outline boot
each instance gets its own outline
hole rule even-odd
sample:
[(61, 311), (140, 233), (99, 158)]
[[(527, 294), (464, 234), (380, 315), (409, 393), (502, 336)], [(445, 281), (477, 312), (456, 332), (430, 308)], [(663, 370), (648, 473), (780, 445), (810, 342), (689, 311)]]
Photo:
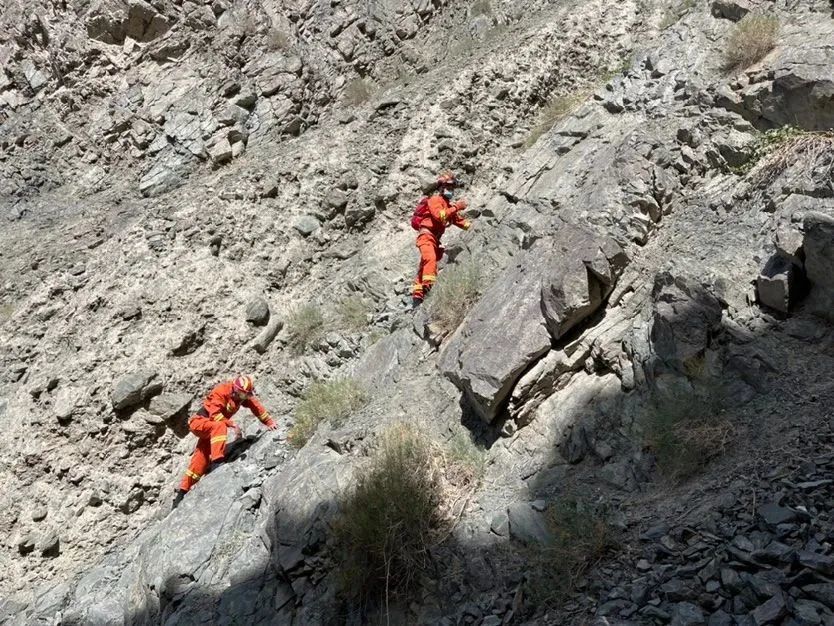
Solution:
[(217, 469), (224, 463), (224, 459), (217, 459), (219, 460), (212, 461), (209, 467), (208, 473), (209, 471), (209, 473)]
[(186, 494), (187, 492), (181, 489), (178, 489), (173, 501), (171, 509), (172, 511), (177, 508), (180, 503)]

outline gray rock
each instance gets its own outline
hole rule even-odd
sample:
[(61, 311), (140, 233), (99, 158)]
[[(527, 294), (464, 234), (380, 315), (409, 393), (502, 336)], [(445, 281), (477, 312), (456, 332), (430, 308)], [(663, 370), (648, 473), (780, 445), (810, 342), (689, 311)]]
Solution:
[(545, 515), (534, 510), (529, 503), (522, 502), (511, 505), (507, 510), (508, 524), (510, 537), (528, 546), (545, 545), (552, 542), (553, 538), (547, 524)]
[(818, 571), (827, 576), (834, 576), (834, 557), (827, 555), (801, 550), (796, 553), (798, 562), (805, 567)]
[(312, 215), (301, 215), (295, 222), (293, 226), (297, 232), (299, 232), (302, 236), (307, 237), (317, 230), (320, 226), (320, 222)]
[(759, 3), (752, 0), (713, 0), (711, 7), (712, 13), (716, 17), (724, 18), (734, 21), (738, 21), (759, 5)]
[(149, 413), (160, 418), (161, 420), (166, 421), (180, 415), (184, 414), (193, 398), (192, 394), (182, 393), (163, 393), (152, 398), (149, 403), (148, 408)]
[(153, 380), (158, 376), (156, 372), (143, 371), (145, 372), (136, 372), (123, 377), (114, 384), (111, 394), (111, 402), (114, 409), (119, 410), (134, 406), (148, 398), (160, 392), (162, 388), (162, 383)]
[(783, 595), (780, 590), (778, 593), (754, 610), (751, 615), (756, 625), (761, 626), (768, 624), (778, 623), (787, 613), (787, 609)]
[(706, 619), (701, 609), (697, 606), (688, 602), (680, 602), (673, 607), (671, 613), (671, 626), (697, 626), (706, 624)]
[(497, 535), (501, 537), (506, 537), (509, 533), (509, 519), (507, 513), (502, 511), (494, 516), (490, 525), (490, 530)]
[(233, 152), (231, 144), (228, 139), (224, 138), (219, 141), (208, 151), (211, 158), (215, 163), (220, 164), (230, 161), (233, 157)]
[(363, 224), (372, 218), (375, 214), (375, 207), (371, 205), (359, 203), (355, 203), (347, 207), (344, 214), (345, 225), (350, 228)]
[(265, 353), (269, 346), (274, 340), (282, 328), (284, 323), (282, 319), (279, 316), (272, 314), (267, 325), (253, 341), (252, 347), (260, 354)]
[(805, 215), (803, 222), (803, 229), (805, 234), (803, 247), (805, 252), (805, 267), (808, 278), (812, 285), (809, 301), (809, 305), (814, 312), (832, 319), (834, 315), (830, 312), (834, 309), (834, 247), (830, 246), (834, 237), (834, 216), (818, 212), (810, 212)]
[(595, 310), (610, 292), (625, 264), (626, 258), (619, 246), (611, 240), (602, 239), (580, 228), (564, 225), (555, 235), (539, 240), (499, 277), (493, 287), (478, 301), (461, 327), (449, 343), (441, 357), (440, 368), (464, 393), (468, 401), (484, 421), (491, 422), (521, 374), (549, 350), (553, 339), (558, 339)]
[(791, 509), (781, 506), (775, 502), (771, 502), (760, 506), (756, 512), (758, 517), (762, 519), (767, 524), (771, 526), (775, 526), (793, 521), (797, 518), (796, 512)]
[(821, 603), (830, 609), (834, 609), (834, 583), (819, 583), (817, 584), (811, 584), (802, 586), (802, 589), (807, 595)]
[(43, 557), (52, 558), (59, 556), (60, 552), (60, 543), (58, 534), (56, 532), (52, 531), (43, 536), (37, 543), (36, 548)]
[(258, 297), (248, 302), (245, 313), (246, 317), (246, 321), (258, 326), (262, 326), (266, 325), (270, 317), (270, 309), (268, 304), (265, 299)]
[(798, 267), (782, 256), (773, 256), (764, 267), (756, 282), (757, 298), (759, 303), (781, 313), (788, 313), (792, 302), (792, 296), (796, 291), (798, 276)]

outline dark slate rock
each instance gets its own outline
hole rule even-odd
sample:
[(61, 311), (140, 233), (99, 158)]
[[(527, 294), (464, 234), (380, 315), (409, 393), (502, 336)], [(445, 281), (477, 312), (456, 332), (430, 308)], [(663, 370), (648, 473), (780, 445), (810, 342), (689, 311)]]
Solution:
[(688, 602), (682, 602), (675, 605), (672, 610), (670, 626), (696, 626), (706, 624), (706, 620), (702, 610), (697, 606)]
[(820, 602), (831, 609), (834, 609), (834, 583), (821, 583), (817, 584), (803, 585), (802, 590), (812, 598)]
[(820, 572), (829, 576), (834, 576), (834, 557), (829, 556), (806, 551), (797, 551), (797, 559), (801, 565)]
[(123, 377), (116, 382), (111, 393), (111, 399), (112, 405), (115, 410), (120, 410), (138, 404), (155, 393), (161, 392), (161, 383), (152, 383), (153, 379), (158, 375), (154, 372), (137, 372)]
[(258, 297), (249, 302), (245, 310), (246, 320), (256, 326), (262, 326), (266, 325), (270, 317), (270, 309), (268, 304), (265, 299)]
[(784, 595), (780, 592), (755, 609), (751, 615), (756, 625), (761, 626), (775, 623), (782, 619), (787, 614), (787, 610)]

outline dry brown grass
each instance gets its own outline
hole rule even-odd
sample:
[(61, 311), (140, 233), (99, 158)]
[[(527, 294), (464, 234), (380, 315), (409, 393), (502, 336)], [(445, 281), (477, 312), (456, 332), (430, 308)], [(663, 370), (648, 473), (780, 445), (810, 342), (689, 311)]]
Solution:
[(746, 172), (742, 171), (737, 173), (747, 173), (752, 186), (764, 186), (773, 182), (792, 165), (801, 160), (805, 165), (804, 169), (810, 175), (820, 175), (830, 178), (834, 169), (834, 132), (809, 132), (790, 127), (783, 127), (764, 134), (751, 159), (745, 166)]
[(779, 21), (776, 16), (757, 13), (750, 13), (740, 20), (736, 25), (728, 38), (725, 53), (725, 68), (729, 70), (739, 68), (745, 68), (760, 60), (775, 47), (779, 28)]
[(398, 424), (391, 427), (380, 436), (377, 447), (364, 467), (357, 472), (353, 485), (341, 503), (342, 514), (335, 524), (335, 536), (341, 555), (344, 593), (364, 603), (387, 603), (390, 595), (405, 597), (412, 590), (419, 575), (427, 570), (431, 563), (430, 548), (445, 539), (464, 510), (477, 483), (476, 469), (456, 458), (443, 446), (427, 437), (420, 429), (410, 424)]
[(549, 131), (554, 125), (572, 113), (587, 99), (591, 92), (591, 89), (583, 89), (564, 95), (554, 97), (548, 104), (544, 106), (540, 112), (536, 123), (525, 140), (524, 147), (528, 148), (535, 144), (538, 139), (545, 133)]
[(481, 277), (479, 267), (473, 262), (469, 262), (458, 265), (454, 265), (444, 270), (439, 276), (437, 283), (430, 293), (428, 304), (432, 321), (436, 323), (444, 333), (450, 333), (457, 328), (480, 295)]

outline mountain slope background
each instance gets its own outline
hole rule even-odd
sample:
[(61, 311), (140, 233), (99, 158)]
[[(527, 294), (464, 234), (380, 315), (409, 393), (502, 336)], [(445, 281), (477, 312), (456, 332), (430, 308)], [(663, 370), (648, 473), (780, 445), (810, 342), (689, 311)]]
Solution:
[[(829, 537), (832, 261), (834, 81), (834, 19), (826, 2), (383, 2), (115, 2), (12, 4), (3, 14), (0, 134), (2, 178), (2, 421), (8, 436), (2, 500), (4, 617), (11, 623), (360, 623), (380, 619), (403, 623), (582, 623), (595, 619), (639, 623), (806, 623), (831, 620)], [(334, 535), (344, 501), (385, 431), (403, 421), (437, 442), (470, 441), (484, 470), (451, 507), (451, 527), (433, 543), (412, 601), (359, 607), (344, 596)], [(422, 192), (441, 168), (462, 173), (476, 226), (468, 234), (448, 233), (446, 273), (476, 267), (478, 296), (458, 327), (443, 326), (439, 303), (409, 312), (408, 289), (417, 261), (407, 217)], [(282, 424), (278, 434), (255, 437), (256, 426), (247, 421), (248, 448), (208, 478), (170, 515), (169, 500), (193, 444), (184, 419), (213, 384), (237, 372), (253, 373), (262, 399)], [(587, 560), (557, 603), (546, 559), (557, 508), (567, 502), (606, 522), (615, 538), (600, 559)], [(340, 424), (323, 423), (302, 449), (285, 442), (297, 405), (314, 380), (358, 380), (369, 402)], [(747, 66), (727, 67), (731, 37), (748, 11), (766, 13), (778, 26), (773, 48)], [(311, 304), (325, 320), (301, 350), (296, 339)], [(269, 320), (262, 329), (245, 319), (259, 297), (269, 306)], [(674, 459), (697, 456), (696, 474), (680, 481)], [(352, 326), (342, 313), (353, 304), (366, 319)]]

